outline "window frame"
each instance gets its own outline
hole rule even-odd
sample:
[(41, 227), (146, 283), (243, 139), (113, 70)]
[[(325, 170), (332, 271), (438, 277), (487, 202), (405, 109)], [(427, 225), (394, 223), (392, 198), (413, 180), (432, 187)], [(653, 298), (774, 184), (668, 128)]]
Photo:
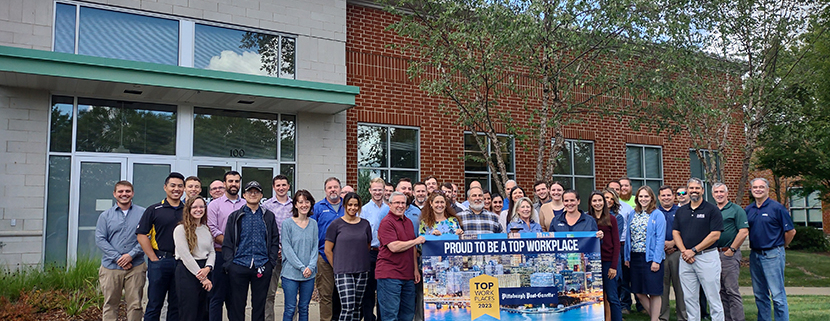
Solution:
[[(591, 168), (592, 174), (591, 176), (583, 175), (578, 175), (575, 173), (574, 156), (574, 147), (568, 148), (570, 163), (570, 174), (564, 174), (554, 173), (551, 177), (551, 181), (559, 181), (566, 184), (563, 180), (566, 179), (570, 180), (570, 188), (577, 190), (576, 185), (576, 179), (586, 179), (590, 178), (593, 182), (590, 190), (596, 190), (596, 157), (595, 142), (590, 140), (570, 139), (565, 140), (566, 145), (570, 143), (572, 147), (575, 142), (576, 143), (586, 143), (590, 145), (591, 149)], [(583, 207), (586, 209), (590, 202), (582, 202)], [(587, 194), (582, 197), (588, 196)]]
[[(718, 177), (715, 182), (710, 182), (706, 177), (705, 173), (706, 169), (704, 168), (702, 163), (696, 153), (697, 150), (693, 148), (689, 148), (690, 155), (690, 177), (694, 177), (698, 178), (702, 180), (704, 184), (704, 200), (711, 202), (715, 201), (714, 200), (711, 189), (714, 184), (718, 182), (722, 182), (722, 177)], [(700, 177), (695, 176), (692, 172), (693, 164), (695, 161), (701, 168), (702, 172)], [(712, 157), (709, 154), (717, 155), (717, 151), (713, 152), (707, 149), (699, 149), (704, 153), (704, 157), (708, 157), (711, 161)], [(716, 155), (715, 159), (718, 164), (720, 164), (720, 160)]]
[(70, 0), (59, 0), (52, 3), (53, 12), (51, 29), (52, 35), (50, 50), (55, 52), (57, 7), (59, 4), (75, 6), (74, 54), (78, 54), (79, 50), (80, 8), (85, 7), (121, 13), (133, 14), (143, 16), (178, 21), (178, 57), (177, 66), (194, 68), (195, 56), (195, 24), (199, 24), (230, 29), (271, 35), (279, 37), (280, 49), (279, 63), (283, 60), (282, 47), (282, 38), (291, 38), (294, 42), (294, 69), (291, 77), (281, 77), (282, 73), (278, 71), (276, 75), (267, 77), (287, 79), (297, 79), (298, 68), (297, 67), (297, 57), (299, 56), (298, 35), (278, 31), (261, 29), (188, 17), (138, 10), (139, 9), (117, 7), (108, 5)]
[[(360, 152), (357, 153), (357, 164), (358, 176), (361, 170), (378, 171), (386, 173), (386, 180), (391, 180), (392, 174), (393, 171), (414, 172), (416, 178), (413, 182), (413, 184), (420, 179), (421, 161), (421, 150), (420, 127), (397, 125), (365, 122), (358, 122), (356, 129), (358, 132), (361, 126), (379, 127), (386, 128), (386, 167), (372, 167), (360, 166)], [(406, 168), (392, 167), (390, 148), (391, 150), (391, 138), (389, 128), (405, 129), (410, 130), (414, 130), (416, 134), (416, 142), (415, 151), (417, 151), (416, 163), (414, 168)], [(357, 142), (357, 148), (359, 149), (360, 142)], [(382, 173), (380, 177), (384, 177)], [(394, 184), (394, 182), (389, 182)]]
[[(789, 187), (787, 190), (789, 197), (789, 212), (794, 225), (807, 226), (815, 227), (823, 230), (823, 222), (822, 218), (823, 214), (822, 209), (822, 202), (819, 197), (815, 197), (818, 203), (811, 206), (809, 203), (813, 195), (819, 192), (815, 191), (806, 197), (799, 196), (794, 193), (793, 190), (799, 190), (803, 188), (799, 187)], [(805, 217), (804, 221), (796, 221), (794, 213), (795, 210), (805, 210)], [(818, 221), (811, 220), (811, 213), (818, 213)], [(794, 203), (798, 201), (804, 201), (804, 206), (798, 206)], [(811, 223), (818, 223), (812, 226)]]
[[(484, 186), (492, 193), (496, 193), (498, 191), (494, 189), (493, 180), (496, 177), (497, 173), (492, 173), (489, 171), (479, 171), (467, 170), (466, 161), (465, 159), (464, 178), (464, 182), (465, 186), (461, 189), (466, 191), (466, 187), (470, 184), (467, 182), (469, 175), (474, 175), (474, 177), (487, 176), (487, 184), (480, 182)], [(510, 139), (510, 150), (507, 151), (510, 158), (510, 161), (513, 165), (513, 170), (506, 173), (509, 179), (516, 180), (516, 165), (515, 158), (516, 160), (515, 152), (516, 148), (515, 143), (515, 137), (508, 134), (496, 134), (497, 137), (506, 137)], [(486, 155), (489, 155), (493, 153), (491, 144), (489, 137), (483, 137), (487, 140), (487, 150)], [(473, 131), (463, 131), (464, 138), (465, 140), (467, 135), (473, 135)], [(487, 135), (483, 132), (477, 132), (476, 135)], [(466, 147), (464, 150), (464, 156), (466, 159), (467, 153)]]
[[(636, 144), (630, 143), (626, 143), (626, 177), (631, 181), (632, 185), (632, 189), (634, 190), (634, 182), (642, 182), (641, 186), (646, 185), (650, 181), (659, 181), (659, 185), (658, 183), (657, 186), (662, 186), (664, 182), (665, 177), (663, 155), (663, 146), (658, 145)], [(645, 177), (646, 169), (646, 164), (645, 149), (648, 148), (658, 149), (660, 152), (660, 178), (658, 179)], [(628, 166), (628, 162), (627, 151), (631, 147), (635, 147), (640, 149), (641, 153), (641, 167), (643, 171), (643, 177), (635, 177), (629, 174), (627, 170)]]

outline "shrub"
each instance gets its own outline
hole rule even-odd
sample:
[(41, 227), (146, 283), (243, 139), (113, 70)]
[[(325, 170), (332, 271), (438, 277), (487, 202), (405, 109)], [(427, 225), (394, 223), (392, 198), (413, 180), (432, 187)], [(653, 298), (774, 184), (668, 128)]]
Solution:
[(790, 243), (789, 248), (795, 250), (801, 250), (813, 252), (826, 252), (830, 251), (830, 243), (822, 230), (816, 228), (804, 226), (795, 226), (796, 234), (792, 242)]

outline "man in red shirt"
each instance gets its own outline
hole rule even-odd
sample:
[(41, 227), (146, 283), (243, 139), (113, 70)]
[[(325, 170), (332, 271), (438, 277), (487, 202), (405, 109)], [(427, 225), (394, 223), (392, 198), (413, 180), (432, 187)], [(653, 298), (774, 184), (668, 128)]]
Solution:
[(375, 273), (377, 280), (378, 301), (384, 320), (413, 320), (415, 312), (415, 284), (421, 281), (416, 259), (415, 246), (426, 242), (423, 236), (416, 237), (412, 222), (404, 215), (407, 205), (407, 195), (395, 191), (390, 197), (390, 213), (381, 220), (378, 231), (380, 246)]

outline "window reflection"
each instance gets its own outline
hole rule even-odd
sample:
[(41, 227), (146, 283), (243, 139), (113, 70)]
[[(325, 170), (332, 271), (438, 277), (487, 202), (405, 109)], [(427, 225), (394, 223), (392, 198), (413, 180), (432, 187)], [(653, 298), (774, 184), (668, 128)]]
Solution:
[[(80, 7), (80, 13), (78, 39), (78, 53), (84, 55), (148, 62), (171, 65), (178, 65), (179, 21), (86, 7)], [(56, 31), (61, 34), (65, 31)]]
[(175, 151), (176, 121), (176, 106), (97, 99), (78, 98), (78, 122), (76, 151), (174, 155)]
[(273, 35), (200, 24), (196, 24), (195, 33), (195, 67), (199, 68), (258, 75), (294, 78), (295, 62), (295, 40), (277, 35)]
[[(277, 159), (277, 143), (282, 144), (283, 152), (287, 153), (281, 160), (294, 160), (294, 145), (295, 129), (293, 116), (283, 116), (283, 122), (278, 121), (280, 115), (261, 113), (201, 108), (195, 108), (194, 131), (194, 156), (270, 159)], [(280, 128), (280, 123), (286, 124), (286, 127)]]
[(50, 151), (55, 152), (71, 152), (73, 106), (74, 100), (72, 97), (58, 96), (53, 96), (52, 101), (51, 114), (50, 118), (51, 123), (50, 130)]

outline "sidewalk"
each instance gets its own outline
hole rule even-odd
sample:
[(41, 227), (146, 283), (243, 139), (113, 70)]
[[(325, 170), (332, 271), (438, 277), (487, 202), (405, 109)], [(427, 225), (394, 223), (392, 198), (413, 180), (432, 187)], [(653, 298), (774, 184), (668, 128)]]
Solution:
[[(830, 287), (786, 287), (786, 291), (787, 295), (819, 295), (830, 296)], [(746, 296), (750, 296), (754, 295), (752, 287), (740, 287), (740, 291), (741, 295)]]

